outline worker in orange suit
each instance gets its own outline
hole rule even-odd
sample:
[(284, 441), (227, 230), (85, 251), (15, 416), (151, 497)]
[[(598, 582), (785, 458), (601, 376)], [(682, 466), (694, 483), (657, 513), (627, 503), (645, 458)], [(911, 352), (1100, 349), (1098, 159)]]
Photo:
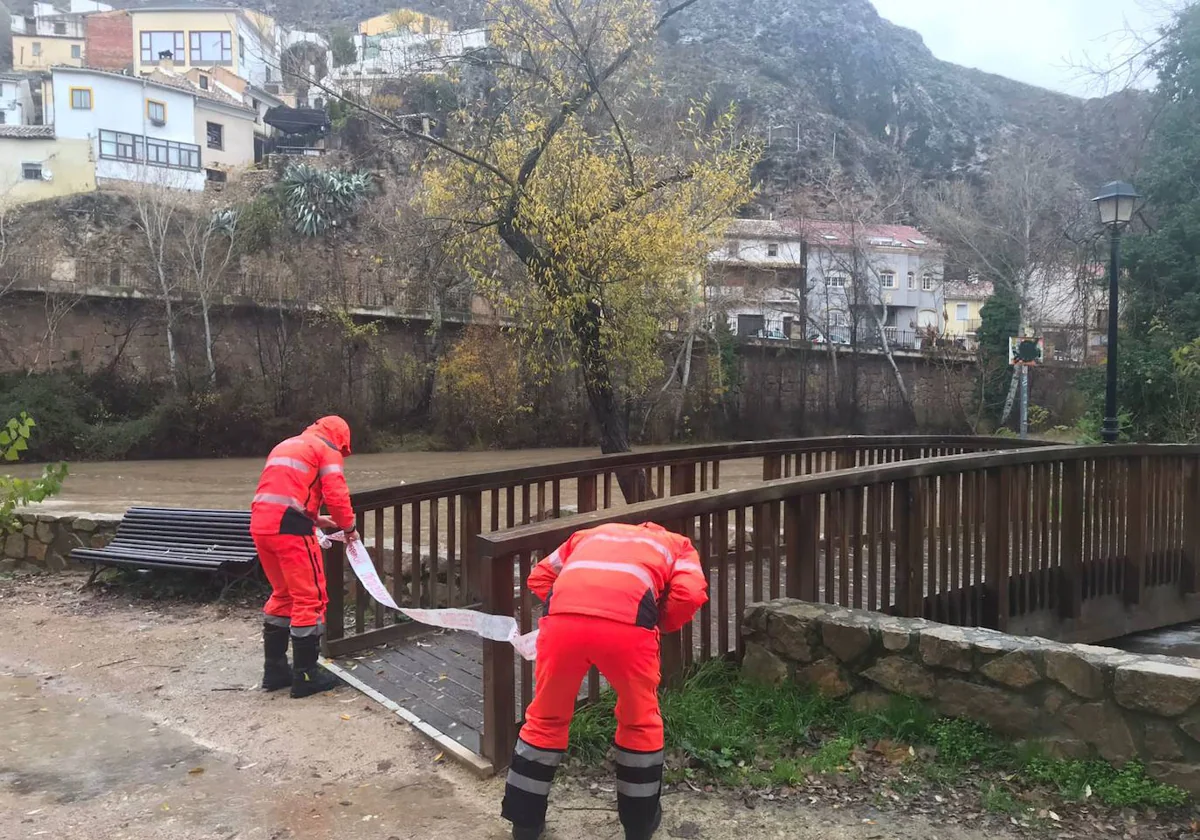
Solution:
[(648, 522), (641, 525), (608, 524), (576, 533), (536, 566), (527, 585), (547, 605), (537, 641), (536, 690), (512, 757), (501, 814), (513, 824), (513, 840), (537, 840), (543, 833), (551, 783), (568, 745), (568, 732), (582, 680), (591, 666), (596, 666), (616, 692), (616, 765), (618, 812), (627, 840), (649, 840), (661, 822), (660, 796), (663, 767), (664, 732), (657, 694), (660, 678), (659, 632), (672, 633), (687, 625), (707, 599), (707, 578), (691, 540)]
[[(324, 416), (301, 434), (284, 440), (269, 453), (252, 505), (250, 528), (262, 567), (274, 591), (264, 607), (264, 665), (263, 688), (272, 691), (290, 686), (292, 698), (305, 697), (337, 687), (338, 680), (318, 666), (319, 641), (324, 632), (327, 596), (322, 553), (315, 536), (315, 528), (344, 531), (348, 541), (359, 539), (344, 473), (344, 457), (351, 454), (350, 428), (342, 417)], [(293, 647), (294, 669), (287, 662), (289, 636)], [(322, 504), (327, 508), (329, 516), (320, 515)]]

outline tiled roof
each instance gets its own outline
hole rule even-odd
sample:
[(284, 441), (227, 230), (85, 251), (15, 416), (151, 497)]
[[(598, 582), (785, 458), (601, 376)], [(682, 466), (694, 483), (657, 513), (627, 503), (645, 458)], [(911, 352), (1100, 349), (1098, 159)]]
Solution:
[(873, 245), (918, 250), (938, 249), (941, 245), (914, 227), (903, 225), (856, 225), (847, 222), (807, 219), (802, 221), (790, 220), (783, 223), (801, 234), (809, 244), (827, 244), (831, 246), (848, 243), (857, 238), (860, 242), (864, 240)]
[(158, 69), (156, 69), (149, 74), (147, 78), (162, 85), (182, 90), (192, 94), (202, 99), (208, 99), (229, 106), (251, 111), (244, 103), (217, 89), (211, 88), (207, 90), (202, 89), (188, 78), (165, 73)]
[(792, 239), (797, 238), (798, 232), (787, 227), (783, 223), (773, 220), (749, 219), (735, 219), (729, 223), (725, 235), (730, 238), (748, 237), (759, 238), (777, 238)]
[(30, 139), (35, 138), (51, 138), (55, 136), (53, 126), (37, 125), (0, 125), (0, 138)]
[(946, 300), (987, 300), (993, 295), (994, 289), (993, 283), (989, 281), (944, 281), (943, 286), (943, 295)]

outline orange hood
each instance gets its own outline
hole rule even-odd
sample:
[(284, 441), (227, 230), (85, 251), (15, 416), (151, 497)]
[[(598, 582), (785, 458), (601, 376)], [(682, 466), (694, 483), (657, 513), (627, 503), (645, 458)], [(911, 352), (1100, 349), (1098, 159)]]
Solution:
[(306, 429), (306, 433), (315, 434), (323, 438), (335, 446), (343, 456), (349, 456), (351, 452), (351, 438), (350, 429), (346, 421), (340, 417), (335, 415), (321, 418)]

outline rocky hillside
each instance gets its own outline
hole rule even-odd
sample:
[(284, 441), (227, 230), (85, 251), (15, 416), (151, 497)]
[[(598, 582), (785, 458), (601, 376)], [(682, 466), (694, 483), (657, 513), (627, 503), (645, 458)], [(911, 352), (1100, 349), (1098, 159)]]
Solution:
[[(772, 144), (763, 173), (779, 195), (801, 179), (807, 164), (834, 151), (843, 163), (879, 166), (901, 157), (932, 177), (985, 169), (990, 155), (1014, 135), (1028, 134), (1039, 144), (1058, 144), (1084, 184), (1098, 184), (1133, 173), (1148, 119), (1149, 96), (1127, 92), (1101, 99), (1079, 99), (945, 62), (934, 57), (918, 34), (882, 19), (868, 0), (701, 0), (665, 32), (659, 55), (669, 95), (681, 103), (708, 93), (719, 103), (735, 100), (749, 126), (764, 133), (772, 127)], [(479, 22), (483, 0), (245, 0), (293, 25), (327, 30), (402, 5), (443, 16), (464, 27)], [(128, 6), (155, 0), (124, 0)], [(7, 0), (13, 6), (29, 0)]]
[[(772, 145), (765, 174), (782, 190), (801, 177), (806, 164), (833, 151), (845, 163), (883, 164), (898, 155), (933, 177), (985, 169), (990, 155), (1014, 135), (1028, 134), (1039, 143), (1057, 144), (1076, 164), (1077, 177), (1085, 184), (1099, 184), (1119, 176), (1129, 176), (1136, 165), (1149, 114), (1149, 96), (1126, 92), (1102, 99), (1078, 99), (936, 59), (917, 33), (882, 19), (868, 0), (701, 0), (665, 33), (659, 54), (671, 97), (683, 101), (708, 92), (718, 101), (736, 101), (748, 123), (764, 133), (771, 126)], [(331, 25), (375, 14), (391, 5), (390, 0), (277, 0), (276, 15), (297, 23)], [(469, 25), (478, 21), (484, 0), (412, 0), (408, 5)]]

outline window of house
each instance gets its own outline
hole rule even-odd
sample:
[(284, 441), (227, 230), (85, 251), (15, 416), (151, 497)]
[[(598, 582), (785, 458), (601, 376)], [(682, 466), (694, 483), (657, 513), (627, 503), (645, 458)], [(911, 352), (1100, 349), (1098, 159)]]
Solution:
[(0, 125), (6, 124), (7, 120), (7, 112), (0, 110)]
[(71, 108), (77, 110), (91, 110), (93, 106), (92, 90), (89, 88), (70, 88), (70, 92)]
[(266, 82), (272, 82), (272, 70), (270, 66), (266, 66), (264, 69), (264, 77)]
[(62, 21), (55, 21), (53, 24), (53, 31), (55, 35), (67, 35), (67, 30), (66, 23)]
[(1109, 315), (1109, 309), (1107, 308), (1097, 308), (1096, 313), (1095, 329), (1101, 329), (1106, 328), (1107, 326)]
[(143, 161), (148, 165), (195, 171), (200, 171), (200, 147), (196, 145), (107, 130), (100, 130), (99, 135), (101, 157), (113, 159), (139, 162)]
[(767, 255), (770, 257), (777, 257), (779, 254), (779, 247), (778, 243), (768, 243), (767, 248)]
[(80, 45), (72, 45), (70, 49), (71, 59), (81, 59), (82, 55), (82, 49)]
[(740, 253), (740, 242), (735, 239), (727, 241), (726, 250), (727, 256), (734, 258), (738, 257)]
[(830, 327), (843, 328), (848, 326), (848, 318), (845, 312), (838, 310), (834, 310), (829, 313), (830, 319)]
[(921, 282), (923, 291), (929, 292), (934, 290), (934, 277), (930, 274), (923, 274)]
[(40, 57), (42, 53), (42, 46), (40, 42), (32, 42), (32, 55), (35, 57)]
[(184, 40), (184, 31), (145, 31), (140, 33), (140, 55), (142, 63), (156, 63), (163, 59), (172, 59), (176, 65), (183, 65), (186, 59)]
[(881, 287), (885, 289), (896, 289), (896, 275), (892, 272), (882, 272), (880, 275), (880, 279)]
[(956, 304), (956, 319), (961, 322), (965, 322), (969, 320), (969, 309), (968, 304), (962, 303)]
[(206, 169), (206, 180), (216, 183), (223, 183), (227, 182), (227, 173), (221, 170), (214, 169)]
[(199, 85), (202, 90), (209, 90), (209, 81), (208, 77), (204, 75), (199, 75)]
[(223, 125), (212, 122), (207, 122), (206, 127), (207, 145), (209, 149), (219, 150), (223, 150)]
[(42, 180), (42, 164), (39, 162), (35, 163), (27, 162), (22, 164), (22, 171), (24, 180)]
[(162, 102), (153, 100), (147, 100), (146, 105), (146, 112), (148, 120), (155, 125), (165, 125), (167, 117), (167, 113), (166, 104)]
[(198, 32), (194, 31), (189, 33), (190, 43), (190, 59), (192, 64), (217, 64), (232, 65), (232, 34), (227, 31)]
[(910, 290), (915, 290), (916, 286), (915, 279), (915, 272), (907, 272), (907, 288)]
[(831, 273), (826, 276), (826, 285), (830, 288), (845, 288), (847, 285), (847, 279), (844, 274), (836, 273)]

